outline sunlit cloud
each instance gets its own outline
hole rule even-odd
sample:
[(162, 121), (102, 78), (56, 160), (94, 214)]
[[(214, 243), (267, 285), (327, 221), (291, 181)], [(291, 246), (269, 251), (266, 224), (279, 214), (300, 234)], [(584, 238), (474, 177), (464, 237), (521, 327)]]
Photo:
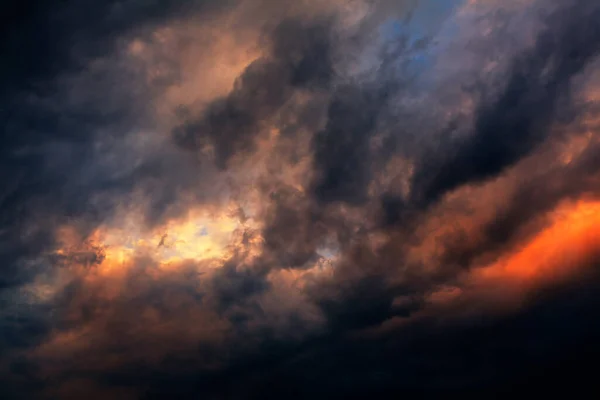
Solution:
[[(0, 152), (0, 241), (0, 376), (0, 399), (16, 393), (24, 398), (287, 398), (294, 389), (300, 398), (452, 396), (456, 388), (501, 388), (567, 353), (600, 331), (591, 321), (600, 252), (600, 164), (598, 55), (600, 51), (599, 6), (583, 0), (452, 1), (356, 0), (277, 2), (258, 0), (140, 2), (111, 0), (84, 7), (71, 1), (37, 6), (38, 14), (13, 13), (9, 41), (1, 78), (0, 116), (7, 116)], [(542, 350), (506, 352), (502, 348), (523, 348), (526, 321), (541, 329), (539, 343), (550, 343)], [(572, 325), (572, 336), (553, 334), (557, 325)], [(556, 319), (539, 319), (545, 306), (556, 310)]]

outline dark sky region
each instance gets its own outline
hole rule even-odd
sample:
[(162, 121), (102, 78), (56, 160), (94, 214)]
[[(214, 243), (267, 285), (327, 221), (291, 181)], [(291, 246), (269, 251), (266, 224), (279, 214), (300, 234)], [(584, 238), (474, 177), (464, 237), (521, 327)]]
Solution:
[(598, 398), (600, 343), (600, 2), (588, 0), (186, 0), (25, 0), (2, 2), (0, 34), (0, 399), (417, 399)]

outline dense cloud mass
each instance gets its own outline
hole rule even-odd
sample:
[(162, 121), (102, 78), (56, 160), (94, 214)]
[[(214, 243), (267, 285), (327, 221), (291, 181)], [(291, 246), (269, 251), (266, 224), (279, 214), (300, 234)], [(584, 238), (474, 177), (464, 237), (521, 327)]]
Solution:
[(0, 390), (1, 399), (237, 399), (509, 397), (523, 394), (579, 396), (580, 391), (599, 392), (594, 376), (600, 330), (597, 314), (600, 298), (600, 4), (586, 0), (428, 0), (176, 1), (32, 1), (10, 2), (1, 16), (0, 77)]

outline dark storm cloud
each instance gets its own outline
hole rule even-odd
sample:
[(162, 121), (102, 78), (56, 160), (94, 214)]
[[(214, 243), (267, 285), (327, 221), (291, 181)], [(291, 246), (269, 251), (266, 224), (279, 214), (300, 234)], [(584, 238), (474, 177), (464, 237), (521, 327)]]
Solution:
[[(370, 224), (369, 187), (393, 152), (386, 146), (373, 146), (373, 140), (377, 131), (377, 122), (388, 109), (388, 100), (398, 93), (409, 77), (410, 57), (422, 50), (422, 41), (412, 43), (403, 37), (394, 39), (392, 55), (386, 53), (374, 77), (352, 80), (338, 77), (339, 81), (331, 87), (327, 105), (323, 109), (324, 127), (308, 121), (302, 123), (312, 128), (310, 144), (312, 177), (305, 192), (283, 185), (270, 185), (267, 191), (269, 195), (269, 210), (266, 214), (263, 235), (271, 263), (278, 268), (310, 267), (322, 257), (318, 252), (320, 246), (338, 248), (343, 254), (353, 241), (362, 241), (357, 232)], [(348, 221), (341, 205), (345, 204), (355, 207), (362, 206), (360, 221)], [(315, 118), (313, 112), (301, 115)]]
[(305, 22), (290, 19), (282, 22), (270, 33), (268, 54), (251, 63), (236, 81), (233, 90), (225, 97), (210, 103), (199, 119), (187, 122), (175, 131), (176, 141), (185, 148), (200, 149), (207, 145), (214, 146), (216, 162), (219, 167), (225, 168), (230, 158), (235, 154), (247, 152), (254, 149), (255, 140), (261, 128), (267, 127), (269, 122), (292, 96), (295, 89), (326, 89), (331, 82), (333, 77), (330, 21), (317, 21)]
[[(245, 303), (247, 299), (253, 295), (261, 293), (268, 289), (270, 286), (266, 279), (266, 274), (269, 270), (259, 265), (254, 265), (249, 268), (244, 269), (239, 260), (234, 260), (225, 264), (215, 275), (210, 282), (210, 291), (216, 301), (217, 309), (222, 312), (227, 312), (228, 310), (235, 309), (237, 305)], [(244, 319), (243, 313), (237, 313), (238, 317), (233, 318), (237, 323), (241, 322), (240, 319)]]
[[(120, 171), (119, 159), (104, 166), (95, 146), (105, 128), (153, 125), (144, 106), (124, 85), (119, 91), (100, 91), (96, 101), (68, 112), (70, 102), (47, 106), (60, 96), (49, 95), (62, 81), (55, 77), (115, 48), (115, 39), (128, 32), (180, 14), (184, 2), (130, 2), (102, 2), (89, 7), (69, 2), (54, 6), (40, 2), (25, 27), (9, 26), (12, 36), (6, 48), (12, 60), (4, 71), (16, 73), (37, 51), (52, 69), (23, 68), (19, 83), (8, 84), (2, 98), (9, 118), (3, 139), (0, 179), (7, 184), (0, 196), (0, 289), (13, 289), (46, 267), (73, 266), (92, 271), (105, 260), (104, 247), (87, 244), (32, 264), (24, 262), (53, 247), (52, 230), (66, 221), (86, 233), (114, 209), (124, 194), (139, 187), (149, 195), (143, 216), (152, 223), (182, 212), (187, 204), (179, 196), (197, 191), (200, 164), (188, 163), (189, 156), (207, 146), (215, 149), (217, 167), (235, 173), (230, 160), (251, 154), (264, 128), (281, 127), (280, 141), (293, 141), (297, 132), (310, 129), (308, 184), (300, 189), (278, 181), (272, 169), (260, 184), (260, 216), (248, 217), (240, 210), (240, 222), (260, 218), (261, 229), (238, 228), (241, 244), (232, 245), (233, 256), (215, 267), (189, 261), (161, 268), (150, 255), (138, 255), (107, 272), (77, 277), (52, 297), (53, 310), (35, 309), (26, 316), (0, 317), (0, 350), (32, 349), (30, 356), (0, 362), (0, 397), (35, 396), (116, 398), (121, 389), (133, 390), (124, 398), (429, 398), (475, 394), (495, 398), (510, 384), (544, 393), (566, 382), (577, 385), (575, 372), (590, 377), (583, 366), (599, 353), (595, 340), (600, 331), (596, 316), (598, 279), (594, 274), (534, 293), (523, 310), (502, 317), (478, 302), (486, 295), (430, 309), (427, 298), (446, 285), (454, 285), (480, 254), (509, 252), (523, 230), (564, 200), (598, 196), (598, 145), (594, 143), (567, 166), (556, 164), (541, 172), (526, 171), (489, 221), (469, 220), (482, 226), (482, 236), (463, 243), (459, 234), (432, 256), (434, 266), (411, 260), (410, 250), (429, 238), (416, 232), (419, 224), (428, 222), (430, 206), (451, 190), (494, 177), (533, 153), (548, 136), (558, 109), (575, 107), (569, 92), (570, 80), (587, 66), (600, 46), (599, 7), (580, 0), (551, 18), (533, 47), (516, 56), (499, 97), (477, 104), (473, 135), (417, 161), (417, 170), (408, 202), (384, 176), (387, 163), (396, 155), (415, 160), (414, 146), (403, 146), (404, 131), (394, 137), (388, 122), (392, 115), (411, 115), (393, 101), (413, 94), (399, 90), (407, 76), (395, 69), (405, 50), (392, 54), (373, 81), (342, 79), (333, 72), (338, 42), (332, 20), (286, 19), (265, 32), (267, 51), (243, 71), (229, 94), (208, 104), (199, 117), (186, 120), (173, 133), (179, 148), (154, 149), (130, 170)], [(270, 315), (269, 307), (278, 306), (277, 290), (296, 301), (281, 314)], [(43, 52), (33, 45), (36, 37), (47, 30), (49, 50)], [(16, 55), (19, 34), (31, 45), (31, 55)], [(295, 108), (297, 94), (309, 95), (310, 106)], [(272, 157), (282, 163), (298, 161), (284, 151)], [(327, 252), (336, 255), (329, 265), (314, 268)], [(325, 124), (293, 119), (315, 118), (324, 110)], [(0, 306), (13, 300), (7, 291), (0, 290)], [(125, 97), (108, 111), (102, 102)], [(123, 138), (114, 132), (111, 144), (118, 149)], [(485, 208), (485, 201), (475, 197), (468, 205)], [(596, 271), (597, 252), (591, 252), (592, 271)], [(71, 22), (54, 32), (54, 21)], [(384, 145), (374, 143), (378, 133), (384, 133)], [(114, 154), (130, 158), (127, 147)], [(453, 213), (442, 203), (440, 213)], [(288, 288), (276, 279), (293, 281)], [(53, 311), (52, 326), (44, 319)], [(546, 372), (551, 381), (540, 382)]]
[(214, 8), (214, 4), (204, 1), (191, 1), (186, 4), (172, 0), (164, 0), (148, 2), (138, 0), (89, 2), (84, 3), (70, 0), (58, 2), (49, 2), (41, 0), (26, 0), (11, 3), (3, 9), (0, 35), (3, 39), (0, 50), (4, 61), (0, 69), (0, 75), (3, 91), (21, 91), (25, 89), (52, 90), (47, 86), (57, 74), (63, 74), (68, 70), (86, 68), (86, 62), (95, 57), (108, 53), (114, 45), (114, 40), (128, 31), (144, 28), (148, 23), (157, 23), (173, 16), (179, 16), (185, 11), (208, 5)]
[[(300, 344), (271, 342), (259, 355), (241, 360), (222, 372), (202, 374), (183, 373), (176, 375), (163, 372), (147, 393), (148, 398), (163, 398), (175, 395), (181, 398), (194, 399), (200, 393), (209, 398), (278, 399), (282, 397), (296, 399), (338, 399), (374, 397), (380, 399), (395, 399), (399, 396), (431, 399), (446, 396), (466, 398), (482, 398), (502, 399), (508, 396), (528, 394), (534, 395), (569, 394), (581, 391), (599, 392), (595, 384), (593, 366), (600, 350), (594, 339), (600, 330), (594, 310), (598, 305), (597, 291), (599, 283), (597, 273), (587, 276), (587, 280), (548, 288), (533, 299), (531, 306), (512, 315), (492, 316), (481, 313), (452, 318), (425, 317), (407, 325), (371, 336), (329, 334), (311, 338)], [(140, 371), (123, 377), (122, 383), (150, 380), (151, 376)]]
[(313, 190), (317, 199), (323, 202), (341, 201), (361, 204), (366, 198), (368, 185), (372, 177), (370, 169), (371, 165), (370, 139), (376, 124), (378, 112), (383, 107), (385, 96), (351, 85), (347, 85), (336, 90), (328, 110), (328, 118), (326, 128), (315, 135), (313, 144), (314, 150), (315, 168), (318, 176)]
[[(369, 196), (369, 186), (389, 159), (400, 151), (399, 139), (402, 135), (388, 131), (402, 129), (401, 124), (405, 121), (394, 121), (395, 125), (388, 122), (396, 99), (407, 95), (410, 91), (411, 83), (419, 75), (415, 68), (414, 59), (424, 54), (429, 49), (429, 38), (416, 37), (412, 38), (405, 34), (398, 34), (385, 41), (377, 56), (380, 61), (375, 76), (371, 78), (341, 83), (333, 91), (327, 111), (327, 122), (325, 127), (315, 133), (312, 142), (315, 176), (311, 189), (316, 200), (322, 204), (339, 202), (355, 205), (364, 205)], [(377, 134), (383, 135), (379, 145), (375, 145), (373, 140)]]
[(119, 164), (102, 165), (104, 154), (98, 142), (122, 139), (123, 133), (144, 114), (146, 104), (137, 97), (139, 93), (128, 85), (140, 81), (133, 71), (121, 69), (116, 61), (109, 59), (118, 49), (118, 39), (132, 32), (143, 32), (187, 10), (215, 9), (204, 2), (183, 3), (174, 1), (147, 2), (133, 0), (89, 2), (64, 1), (60, 2), (32, 1), (12, 2), (3, 9), (0, 53), (3, 61), (0, 67), (0, 120), (2, 124), (0, 154), (0, 227), (0, 257), (2, 261), (0, 285), (4, 287), (25, 282), (39, 267), (23, 267), (22, 257), (35, 257), (52, 246), (51, 231), (68, 218), (84, 226), (83, 218), (92, 225), (109, 214), (120, 193), (128, 191), (152, 171), (144, 169), (148, 161), (128, 176), (125, 171), (118, 171)]
[(394, 305), (395, 290), (389, 283), (387, 277), (380, 275), (373, 274), (360, 277), (360, 279), (348, 279), (337, 281), (335, 287), (320, 287), (314, 294), (317, 302), (326, 315), (331, 332), (340, 333), (377, 325), (394, 316), (401, 316), (406, 317), (419, 308), (417, 303), (406, 304), (406, 307), (398, 307)]
[(273, 210), (268, 214), (266, 227), (263, 231), (264, 242), (278, 267), (301, 267), (310, 262), (315, 262), (318, 257), (316, 252), (321, 240), (329, 229), (322, 220), (321, 213), (311, 205), (306, 196), (291, 188), (283, 187), (272, 194), (270, 199)]
[[(593, 317), (598, 298), (593, 294), (599, 284), (597, 278), (582, 285), (569, 285), (565, 288), (553, 288), (535, 301), (533, 306), (514, 315), (503, 317), (470, 317), (442, 322), (438, 319), (424, 319), (410, 326), (372, 338), (337, 338), (301, 351), (272, 366), (265, 373), (254, 372), (255, 380), (246, 380), (251, 394), (246, 398), (276, 398), (283, 396), (294, 398), (396, 398), (400, 395), (412, 398), (438, 398), (442, 396), (504, 398), (509, 395), (523, 394), (524, 390), (542, 394), (550, 394), (557, 390), (567, 394), (574, 390), (587, 389), (597, 393), (590, 368), (599, 352), (593, 338), (600, 327)], [(569, 328), (564, 327), (567, 320)]]
[(121, 195), (135, 186), (136, 178), (120, 172), (118, 163), (103, 165), (105, 154), (99, 143), (122, 139), (123, 134), (145, 110), (137, 92), (128, 85), (139, 80), (111, 58), (119, 49), (119, 39), (135, 31), (143, 32), (186, 9), (195, 8), (202, 3), (122, 1), (78, 2), (21, 1), (4, 4), (0, 24), (0, 135), (0, 291), (3, 312), (0, 318), (0, 347), (7, 364), (0, 365), (2, 397), (8, 399), (21, 396), (34, 398), (30, 391), (43, 387), (35, 374), (36, 366), (27, 360), (13, 360), (13, 352), (37, 345), (52, 332), (54, 311), (53, 306), (40, 306), (35, 298), (31, 299), (20, 288), (48, 270), (64, 264), (83, 263), (91, 267), (102, 260), (98, 252), (76, 252), (64, 259), (46, 258), (47, 253), (55, 249), (55, 230), (64, 223), (70, 223), (82, 231), (82, 238), (101, 220), (111, 214)]
[[(525, 236), (537, 232), (545, 224), (544, 217), (560, 203), (581, 198), (592, 199), (598, 199), (600, 195), (598, 188), (598, 178), (600, 171), (600, 163), (595, 155), (600, 149), (597, 143), (592, 142), (581, 155), (567, 165), (560, 164), (548, 170), (523, 180), (494, 213), (494, 218), (483, 225), (478, 239), (472, 242), (462, 242), (458, 240), (453, 243), (448, 244), (443, 257), (443, 262), (464, 267), (470, 265), (479, 256), (487, 254), (494, 256), (502, 253), (507, 247), (521, 240)], [(540, 163), (552, 164), (547, 160), (540, 159)], [(568, 126), (567, 131), (574, 128)]]
[(502, 173), (505, 169), (531, 153), (545, 139), (560, 107), (568, 106), (569, 86), (573, 77), (582, 71), (594, 58), (600, 49), (600, 30), (596, 22), (600, 15), (600, 8), (588, 2), (574, 1), (561, 8), (545, 21), (547, 27), (538, 36), (534, 46), (517, 55), (510, 68), (509, 75), (502, 91), (493, 102), (480, 104), (477, 108), (473, 133), (465, 140), (441, 149), (437, 155), (427, 155), (417, 168), (413, 181), (413, 202), (428, 204), (437, 200), (444, 194), (464, 184), (481, 182)]

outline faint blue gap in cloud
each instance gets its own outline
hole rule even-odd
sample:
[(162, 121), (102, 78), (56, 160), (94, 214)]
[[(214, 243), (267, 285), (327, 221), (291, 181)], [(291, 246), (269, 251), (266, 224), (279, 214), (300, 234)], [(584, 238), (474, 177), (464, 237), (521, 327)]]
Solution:
[(433, 36), (438, 33), (440, 28), (457, 7), (464, 3), (467, 0), (421, 0), (418, 4), (409, 19), (400, 20), (396, 19), (390, 19), (383, 23), (381, 27), (381, 33), (384, 38), (393, 39), (405, 35), (414, 40), (425, 37)]
[[(397, 19), (390, 19), (383, 23), (380, 29), (380, 33), (385, 43), (392, 45), (395, 40), (407, 39), (409, 47), (417, 45), (419, 41), (431, 39), (436, 43), (436, 38), (442, 31), (445, 35), (452, 34), (453, 30), (448, 28), (447, 24), (455, 10), (463, 4), (466, 0), (422, 0), (417, 5), (410, 18), (401, 20)], [(435, 46), (415, 52), (410, 59), (410, 68), (409, 72), (422, 73), (429, 69), (435, 61)]]
[(198, 237), (208, 236), (209, 233), (207, 227), (205, 226), (200, 226), (196, 234), (197, 238)]
[(331, 260), (338, 256), (340, 253), (338, 246), (333, 244), (328, 244), (330, 245), (324, 245), (319, 247), (316, 251), (317, 254), (323, 258), (327, 260)]
[(445, 22), (459, 6), (466, 2), (466, 0), (422, 0), (419, 5), (415, 10), (409, 23), (412, 31), (413, 31), (421, 36), (432, 36), (437, 34), (442, 26)]
[(395, 19), (391, 19), (385, 22), (382, 26), (382, 33), (392, 38), (407, 33), (412, 37), (421, 37), (432, 36), (438, 33), (441, 27), (448, 18), (458, 7), (467, 1), (465, 0), (420, 0), (410, 16), (411, 17), (401, 20)]

